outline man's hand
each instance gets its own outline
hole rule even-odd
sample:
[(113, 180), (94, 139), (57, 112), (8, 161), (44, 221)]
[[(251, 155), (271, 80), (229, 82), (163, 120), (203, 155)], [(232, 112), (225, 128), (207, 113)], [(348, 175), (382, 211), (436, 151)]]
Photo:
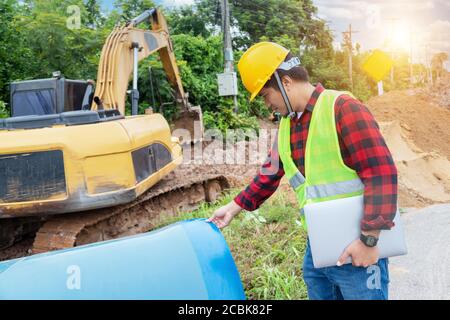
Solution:
[(214, 212), (212, 217), (211, 217), (206, 221), (214, 223), (217, 227), (221, 229), (229, 225), (229, 224), (234, 217), (236, 215), (243, 209), (238, 205), (237, 205), (234, 201), (234, 200), (224, 206), (221, 207)]
[(353, 266), (359, 267), (363, 267), (367, 268), (369, 266), (378, 262), (379, 256), (379, 250), (377, 246), (373, 247), (369, 247), (364, 244), (359, 238), (350, 244), (345, 250), (337, 262), (337, 266), (342, 266), (346, 261), (348, 257), (351, 257)]

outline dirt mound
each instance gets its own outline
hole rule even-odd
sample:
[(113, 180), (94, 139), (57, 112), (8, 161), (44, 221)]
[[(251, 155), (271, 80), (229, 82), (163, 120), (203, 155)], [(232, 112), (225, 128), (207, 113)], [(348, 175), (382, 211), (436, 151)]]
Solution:
[(398, 121), (392, 122), (381, 122), (380, 125), (383, 135), (396, 163), (398, 171), (399, 180), (400, 202), (401, 206), (420, 206), (433, 203), (450, 202), (450, 161), (434, 152), (425, 152), (416, 146), (412, 141), (409, 134), (404, 131)]
[(371, 98), (367, 104), (370, 110), (380, 124), (383, 134), (396, 163), (399, 174), (399, 202), (402, 207), (420, 207), (434, 203), (450, 202), (450, 132), (449, 128), (450, 120), (450, 77), (446, 77), (435, 83), (434, 87), (389, 92), (381, 96)]
[(450, 132), (449, 128), (450, 120), (450, 110), (441, 107), (435, 104), (433, 98), (429, 95), (425, 93), (421, 93), (416, 90), (404, 90), (402, 91), (392, 91), (380, 96), (375, 97), (369, 100), (367, 104), (370, 110), (379, 122), (388, 121), (399, 121), (402, 128), (408, 132), (412, 142), (425, 152), (435, 152), (450, 160)]

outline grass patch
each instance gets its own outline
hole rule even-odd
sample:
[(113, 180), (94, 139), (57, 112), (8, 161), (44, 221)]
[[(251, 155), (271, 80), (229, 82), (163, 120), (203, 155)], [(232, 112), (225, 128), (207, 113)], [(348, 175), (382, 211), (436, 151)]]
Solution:
[[(285, 196), (282, 192), (277, 192), (259, 209), (252, 212), (242, 211), (222, 232), (229, 246), (241, 276), (248, 299), (307, 299), (306, 285), (303, 280), (301, 267), (303, 263), (303, 257), (306, 246), (306, 233), (299, 225), (298, 211), (287, 203)], [(232, 200), (240, 190), (231, 190), (213, 204), (204, 203), (199, 209), (189, 213), (181, 213), (175, 217), (163, 218), (157, 228), (182, 220), (197, 218), (209, 218), (216, 209)]]

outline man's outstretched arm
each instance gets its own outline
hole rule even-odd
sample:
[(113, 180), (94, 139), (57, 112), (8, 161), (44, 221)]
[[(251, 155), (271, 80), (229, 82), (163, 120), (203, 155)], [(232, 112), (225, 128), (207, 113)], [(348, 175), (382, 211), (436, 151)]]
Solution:
[(284, 174), (284, 173), (277, 149), (277, 135), (275, 138), (275, 142), (269, 154), (258, 173), (250, 184), (228, 204), (216, 210), (213, 215), (208, 221), (215, 223), (220, 228), (226, 227), (237, 214), (243, 209), (250, 211), (256, 210), (259, 206), (275, 192), (279, 185), (280, 181)]

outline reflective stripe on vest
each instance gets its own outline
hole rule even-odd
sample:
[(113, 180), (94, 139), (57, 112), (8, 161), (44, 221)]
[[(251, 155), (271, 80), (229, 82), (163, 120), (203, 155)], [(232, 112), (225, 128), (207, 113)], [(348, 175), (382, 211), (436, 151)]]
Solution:
[(328, 184), (320, 185), (306, 186), (306, 197), (309, 199), (321, 198), (325, 198), (332, 197), (337, 195), (354, 193), (360, 191), (364, 189), (364, 185), (359, 178), (357, 179), (345, 181)]
[(299, 172), (296, 173), (296, 174), (289, 179), (289, 184), (291, 185), (293, 189), (297, 189), (300, 186), (305, 182), (305, 179), (303, 175)]

